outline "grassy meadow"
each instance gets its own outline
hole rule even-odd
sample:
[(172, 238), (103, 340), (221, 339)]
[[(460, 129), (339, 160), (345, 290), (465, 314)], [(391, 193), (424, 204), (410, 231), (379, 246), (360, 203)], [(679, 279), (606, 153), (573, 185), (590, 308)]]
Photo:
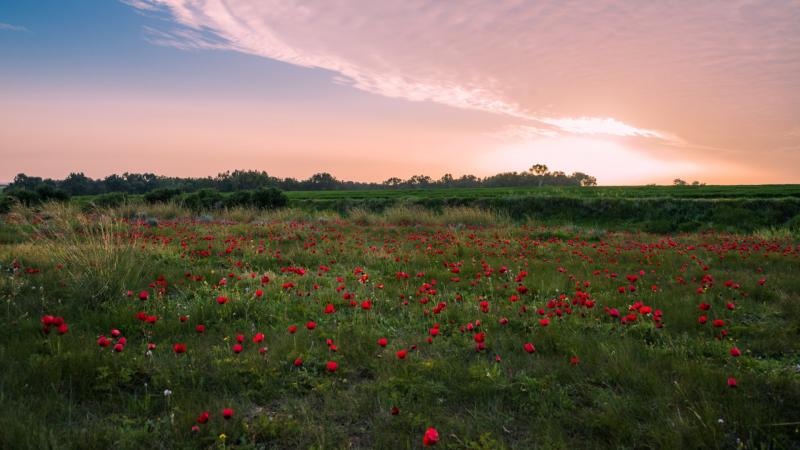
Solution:
[[(0, 448), (277, 448), (355, 448), (540, 449), (561, 448), (799, 448), (800, 440), (800, 238), (792, 211), (800, 190), (778, 190), (765, 197), (724, 187), (713, 201), (790, 202), (771, 211), (735, 206), (751, 226), (738, 227), (736, 215), (696, 220), (695, 228), (633, 226), (637, 221), (568, 220), (568, 215), (540, 217), (472, 205), (389, 203), (374, 209), (357, 202), (346, 210), (283, 209), (270, 212), (242, 208), (197, 212), (175, 204), (126, 203), (115, 208), (84, 207), (78, 202), (14, 208), (0, 221), (0, 315)], [(707, 187), (642, 189), (664, 208), (663, 189), (702, 193)], [(773, 213), (783, 221), (750, 217)], [(294, 203), (307, 194), (288, 193)]]

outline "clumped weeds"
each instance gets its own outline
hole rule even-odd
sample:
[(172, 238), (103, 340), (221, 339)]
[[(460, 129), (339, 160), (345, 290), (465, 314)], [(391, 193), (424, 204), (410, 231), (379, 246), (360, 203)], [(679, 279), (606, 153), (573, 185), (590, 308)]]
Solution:
[(82, 213), (73, 206), (60, 203), (45, 204), (39, 214), (25, 214), (29, 219), (30, 229), (28, 237), (34, 244), (31, 249), (37, 259), (47, 259), (57, 266), (67, 289), (77, 289), (89, 303), (95, 304), (114, 296), (121, 295), (125, 286), (140, 278), (144, 265), (144, 255), (138, 251), (127, 234), (127, 226), (120, 223), (115, 210), (90, 213)]

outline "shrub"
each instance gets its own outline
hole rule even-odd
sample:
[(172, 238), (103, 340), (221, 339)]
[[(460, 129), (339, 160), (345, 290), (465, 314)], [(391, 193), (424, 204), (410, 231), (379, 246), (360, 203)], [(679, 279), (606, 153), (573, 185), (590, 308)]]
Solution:
[(288, 197), (281, 190), (274, 188), (266, 188), (253, 191), (251, 195), (251, 205), (261, 209), (275, 209), (283, 207), (288, 204)]
[(0, 214), (4, 214), (9, 212), (14, 202), (14, 201), (10, 196), (6, 195), (0, 195)]
[(213, 189), (202, 189), (192, 193), (185, 195), (183, 201), (186, 206), (195, 211), (217, 209), (221, 208), (224, 204), (224, 197), (217, 191)]
[(157, 203), (165, 203), (170, 201), (176, 197), (181, 194), (181, 190), (173, 188), (159, 188), (146, 193), (144, 196), (144, 200), (148, 203), (152, 204)]
[(120, 206), (125, 203), (127, 199), (127, 195), (123, 193), (117, 192), (112, 193), (102, 194), (93, 198), (91, 202), (94, 206), (101, 207), (116, 207)]
[(42, 185), (36, 186), (35, 191), (39, 196), (42, 202), (49, 201), (59, 201), (61, 202), (69, 200), (70, 196), (67, 192), (57, 188), (47, 185)]
[(225, 200), (225, 206), (229, 208), (236, 207), (245, 207), (251, 205), (253, 198), (253, 196), (250, 191), (236, 191), (229, 195)]
[(31, 206), (40, 204), (42, 200), (40, 195), (35, 191), (26, 189), (16, 189), (7, 191), (7, 195), (11, 197), (20, 203), (26, 206)]

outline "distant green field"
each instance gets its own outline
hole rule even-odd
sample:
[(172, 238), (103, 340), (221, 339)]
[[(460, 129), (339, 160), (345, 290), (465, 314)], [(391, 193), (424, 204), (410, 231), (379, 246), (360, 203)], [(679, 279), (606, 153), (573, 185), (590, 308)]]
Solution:
[[(344, 215), (360, 211), (379, 213), (398, 207), (422, 208), (431, 211), (441, 211), (448, 208), (470, 207), (498, 212), (516, 220), (532, 219), (553, 224), (570, 224), (621, 229), (634, 229), (662, 233), (708, 229), (736, 231), (750, 231), (780, 227), (793, 230), (800, 227), (800, 185), (744, 185), (740, 186), (647, 186), (567, 187), (483, 188), (443, 188), (310, 191), (287, 191), (288, 206), (311, 213), (315, 211), (332, 211)], [(83, 209), (118, 205), (125, 202), (132, 206), (144, 203), (143, 195), (79, 196), (71, 200)], [(224, 192), (218, 210), (227, 207), (225, 200), (232, 196)]]
[(452, 188), (406, 189), (356, 190), (315, 191), (292, 191), (286, 192), (290, 199), (304, 200), (321, 199), (403, 198), (488, 198), (514, 196), (571, 197), (584, 198), (654, 198), (661, 197), (684, 198), (759, 198), (800, 197), (800, 185), (741, 185), (738, 186), (651, 186), (555, 187), (551, 186), (511, 188)]

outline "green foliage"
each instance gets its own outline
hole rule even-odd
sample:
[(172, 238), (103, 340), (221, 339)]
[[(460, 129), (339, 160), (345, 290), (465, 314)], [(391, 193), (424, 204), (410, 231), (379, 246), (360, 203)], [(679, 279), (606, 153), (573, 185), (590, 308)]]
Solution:
[(15, 201), (13, 197), (4, 194), (0, 194), (0, 214), (4, 214), (9, 212)]
[(252, 202), (252, 195), (250, 191), (236, 191), (225, 197), (225, 206), (230, 208), (231, 207), (242, 207), (250, 205)]
[(252, 192), (250, 205), (260, 209), (275, 209), (287, 206), (288, 202), (288, 197), (280, 190), (273, 188), (264, 188)]
[(202, 189), (193, 193), (185, 194), (183, 197), (183, 203), (189, 208), (195, 211), (219, 209), (223, 207), (225, 203), (224, 198), (219, 192), (213, 189)]
[(111, 193), (98, 195), (92, 198), (91, 202), (94, 206), (104, 208), (113, 208), (118, 207), (124, 204), (127, 200), (127, 195), (119, 192)]
[(181, 189), (169, 188), (160, 188), (147, 192), (143, 197), (144, 201), (151, 204), (160, 203), (166, 203), (178, 197), (181, 193)]
[(50, 201), (54, 201), (63, 202), (69, 200), (70, 196), (68, 193), (61, 189), (56, 188), (46, 185), (40, 185), (35, 188), (35, 191), (38, 195), (42, 203), (43, 202)]

